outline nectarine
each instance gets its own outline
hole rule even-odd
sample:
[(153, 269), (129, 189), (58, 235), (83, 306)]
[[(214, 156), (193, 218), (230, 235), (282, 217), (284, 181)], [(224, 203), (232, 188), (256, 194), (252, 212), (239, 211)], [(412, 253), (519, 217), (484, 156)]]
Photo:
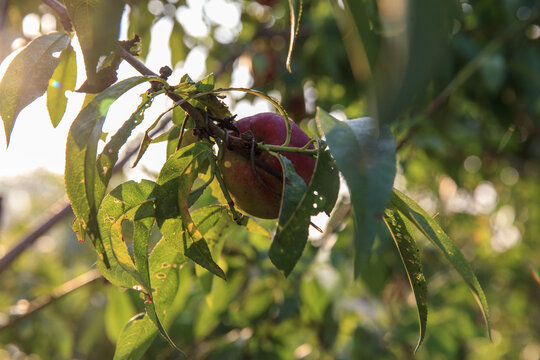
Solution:
[[(280, 208), (282, 188), (282, 171), (279, 159), (265, 151), (260, 152), (256, 155), (259, 163), (264, 166), (255, 166), (257, 174), (254, 173), (251, 161), (250, 154), (243, 153), (227, 149), (224, 147), (218, 164), (225, 184), (236, 206), (247, 213), (256, 217), (269, 219), (278, 217)], [(286, 126), (282, 116), (274, 113), (259, 113), (259, 114), (238, 120), (235, 124), (241, 134), (251, 133), (256, 142), (273, 145), (282, 145), (286, 138)], [(292, 162), (298, 175), (309, 185), (315, 166), (315, 159), (308, 155), (298, 153), (284, 152), (281, 154)], [(310, 140), (307, 134), (289, 119), (291, 130), (290, 147), (304, 147)]]

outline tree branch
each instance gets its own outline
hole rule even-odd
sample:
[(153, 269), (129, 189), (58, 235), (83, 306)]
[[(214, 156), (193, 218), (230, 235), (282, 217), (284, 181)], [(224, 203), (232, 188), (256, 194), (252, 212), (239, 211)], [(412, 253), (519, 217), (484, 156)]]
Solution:
[(57, 223), (72, 213), (71, 206), (64, 198), (52, 206), (51, 214), (44, 220), (35, 225), (30, 232), (7, 253), (0, 259), (0, 273), (7, 269), (15, 259), (19, 256), (39, 238), (55, 225)]
[(62, 298), (67, 295), (102, 278), (101, 272), (97, 269), (93, 269), (70, 280), (53, 290), (51, 294), (46, 295), (39, 297), (32, 301), (26, 306), (21, 306), (15, 305), (10, 308), (9, 320), (6, 322), (0, 325), (0, 331), (14, 325), (14, 324)]
[[(8, 252), (0, 259), (0, 274), (8, 268), (15, 259), (19, 257), (22, 253), (35, 243), (36, 241), (56, 224), (68, 216), (72, 215), (71, 205), (69, 203), (67, 199), (63, 199), (53, 205), (49, 215), (43, 220), (39, 222)], [(139, 146), (135, 146), (117, 162), (112, 171), (113, 174), (121, 170), (131, 157), (133, 157), (138, 151)], [(155, 129), (154, 134), (158, 133), (160, 131), (167, 125), (168, 121), (164, 121), (160, 126)]]

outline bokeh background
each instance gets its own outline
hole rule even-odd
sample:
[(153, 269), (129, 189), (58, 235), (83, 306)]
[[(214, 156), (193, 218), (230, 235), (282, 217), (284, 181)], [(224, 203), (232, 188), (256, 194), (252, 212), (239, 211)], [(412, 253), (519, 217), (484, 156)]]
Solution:
[[(369, 266), (358, 279), (353, 279), (353, 227), (346, 190), (324, 235), (314, 234), (293, 274), (286, 279), (274, 269), (267, 256), (269, 239), (240, 229), (228, 232), (221, 261), (230, 281), (209, 281), (190, 265), (184, 268), (170, 333), (174, 341), (194, 359), (510, 359), (536, 360), (540, 358), (540, 91), (540, 8), (535, 0), (509, 0), (443, 1), (435, 10), (429, 1), (398, 0), (362, 1), (366, 28), (355, 39), (348, 14), (357, 10), (354, 1), (304, 1), (289, 74), (285, 66), (290, 34), (289, 3), (282, 0), (242, 0), (140, 1), (127, 5), (120, 37), (125, 39), (139, 33), (143, 41), (141, 59), (156, 72), (163, 64), (173, 67), (172, 83), (186, 72), (196, 80), (213, 71), (218, 86), (249, 86), (279, 98), (292, 119), (313, 135), (316, 105), (343, 119), (369, 115), (389, 120), (398, 145), (397, 184), (434, 216), (460, 248), (476, 273), (491, 305), (492, 341), (487, 338), (482, 316), (467, 286), (436, 249), (419, 237), (428, 289), (428, 332), (422, 348), (414, 355), (419, 330), (415, 302), (391, 237), (381, 228)], [(22, 252), (0, 275), (0, 359), (112, 359), (115, 341), (124, 323), (144, 308), (136, 291), (121, 291), (96, 277), (73, 292), (64, 283), (95, 268), (95, 253), (90, 244), (76, 242), (69, 214)], [(63, 166), (66, 133), (85, 96), (70, 92), (68, 110), (57, 129), (50, 124), (43, 97), (20, 114), (8, 149), (0, 139), (0, 256), (4, 256), (30, 232), (64, 205)], [(15, 52), (35, 37), (62, 27), (48, 8), (36, 0), (0, 1), (0, 74)], [(125, 169), (116, 180), (152, 178), (165, 160), (165, 145), (156, 144), (136, 169)], [(226, 100), (239, 117), (271, 109), (264, 101), (239, 93), (230, 93)], [(118, 127), (137, 104), (137, 89), (114, 105), (107, 119), (106, 132)], [(174, 359), (176, 355), (163, 339), (156, 338), (144, 359)], [(121, 78), (137, 74), (128, 66), (120, 66)], [(49, 305), (17, 320), (40, 302)], [(160, 112), (159, 107), (144, 120), (150, 124)], [(372, 46), (381, 54), (374, 67)], [(64, 291), (69, 293), (54, 301), (49, 297)], [(78, 73), (78, 85), (84, 80), (83, 67)], [(396, 112), (386, 105), (398, 104)]]

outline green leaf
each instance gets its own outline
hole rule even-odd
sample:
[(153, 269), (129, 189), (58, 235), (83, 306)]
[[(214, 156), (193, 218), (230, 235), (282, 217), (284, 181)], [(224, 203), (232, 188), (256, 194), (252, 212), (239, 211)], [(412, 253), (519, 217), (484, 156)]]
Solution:
[(157, 334), (157, 330), (155, 326), (145, 313), (140, 313), (132, 318), (123, 328), (119, 336), (116, 344), (116, 348), (114, 356), (114, 360), (132, 360), (141, 358), (150, 346)]
[[(369, 68), (374, 70), (379, 50), (379, 40), (373, 30), (373, 23), (379, 20), (374, 18), (377, 13), (371, 3), (365, 1), (343, 0), (344, 7), (334, 6), (335, 17), (341, 20), (337, 22), (342, 32), (342, 36), (348, 51), (352, 66), (354, 71), (355, 66), (365, 63), (364, 57), (367, 59)], [(352, 39), (356, 40), (353, 43)]]
[(178, 144), (181, 128), (175, 125), (174, 125), (169, 132), (165, 133), (167, 134), (167, 137), (166, 158), (169, 158), (176, 151)]
[(153, 301), (149, 299), (149, 300), (145, 301), (145, 307), (146, 313), (158, 330), (162, 336), (169, 344), (172, 347), (178, 351), (182, 354), (184, 354), (181, 349), (178, 348), (167, 332), (157, 314), (156, 306)]
[[(162, 119), (170, 110), (170, 109), (164, 112), (159, 116), (157, 118), (145, 132), (143, 138), (139, 147), (139, 150), (136, 158), (132, 166), (133, 167), (135, 167), (138, 163), (148, 148), (150, 144), (154, 142), (155, 140), (150, 135), (150, 131), (152, 131)], [(141, 119), (142, 121), (142, 116)]]
[(198, 175), (207, 171), (209, 160), (213, 154), (210, 143), (198, 142), (183, 148), (170, 156), (162, 168), (157, 180), (156, 197), (156, 215), (157, 221), (164, 238), (172, 244), (174, 248), (183, 253), (198, 264), (220, 277), (225, 278), (224, 272), (213, 260), (206, 241), (193, 220), (189, 212), (189, 195), (194, 182)]
[(181, 275), (179, 271), (187, 261), (186, 257), (181, 253), (175, 250), (170, 243), (162, 239), (155, 246), (149, 256), (149, 268), (152, 287), (152, 297), (160, 313), (160, 317), (166, 318), (167, 313), (166, 311), (173, 301), (181, 283), (180, 279)]
[(0, 83), (0, 115), (3, 119), (6, 141), (9, 147), (10, 137), (17, 117), (20, 111), (45, 92), (53, 73), (60, 61), (58, 57), (53, 56), (53, 54), (60, 52), (69, 44), (70, 38), (67, 34), (59, 32), (55, 32), (37, 38), (32, 41), (20, 52), (15, 56), (9, 65)]
[(60, 123), (67, 105), (67, 99), (65, 95), (66, 90), (73, 91), (76, 83), (77, 69), (76, 56), (72, 46), (68, 45), (65, 50), (63, 50), (60, 56), (60, 62), (53, 74), (50, 80), (47, 90), (47, 108), (54, 128)]
[(121, 148), (127, 141), (131, 135), (133, 130), (143, 121), (144, 112), (151, 104), (153, 100), (159, 93), (155, 92), (150, 97), (146, 94), (141, 95), (141, 102), (138, 107), (111, 138), (97, 158), (97, 169), (99, 176), (99, 180), (95, 186), (95, 195), (96, 199), (102, 198), (105, 194), (109, 180), (111, 178), (113, 169), (118, 159), (119, 152)]
[(183, 254), (177, 251), (166, 241), (160, 240), (151, 253), (149, 259), (149, 268), (152, 291), (151, 299), (147, 298), (145, 304), (145, 308), (150, 319), (163, 337), (171, 346), (181, 353), (182, 352), (174, 343), (168, 334), (167, 329), (175, 315), (182, 308), (173, 306), (173, 303), (178, 296), (183, 296), (189, 290), (189, 282), (186, 286), (182, 286), (181, 281), (180, 270), (187, 260)]
[(175, 87), (175, 92), (184, 98), (184, 101), (189, 101), (199, 108), (205, 108), (209, 115), (222, 119), (233, 116), (232, 115), (227, 105), (216, 95), (220, 89), (214, 90), (214, 74), (212, 73), (196, 83), (186, 73), (182, 78), (180, 84)]
[(352, 206), (354, 210), (355, 238), (355, 275), (359, 274), (368, 261), (371, 253), (377, 226), (376, 222), (380, 220), (390, 199), (396, 168), (395, 141), (387, 126), (379, 126), (374, 119), (366, 118), (344, 121), (337, 120), (323, 110), (318, 109), (316, 119), (320, 134), (325, 136), (327, 144), (339, 170), (343, 175), (350, 190)]
[(331, 295), (319, 282), (316, 277), (315, 277), (310, 274), (303, 277), (299, 287), (299, 293), (303, 305), (301, 311), (310, 317), (309, 318), (318, 323), (322, 323), (324, 316), (326, 310), (330, 304), (331, 300)]
[(186, 257), (181, 253), (175, 250), (169, 242), (161, 240), (154, 248), (149, 257), (149, 266), (150, 278), (152, 289), (152, 301), (145, 301), (145, 307), (148, 314), (161, 334), (173, 348), (183, 354), (181, 350), (177, 347), (167, 333), (167, 329), (176, 315), (183, 308), (174, 304), (179, 297), (185, 298), (186, 294), (190, 287), (190, 283), (183, 283), (180, 271), (182, 267), (187, 261)]
[(417, 247), (409, 221), (401, 216), (397, 209), (386, 209), (384, 219), (386, 224), (392, 235), (406, 272), (413, 292), (416, 300), (419, 319), (419, 337), (415, 352), (419, 349), (425, 337), (428, 313), (427, 300), (427, 286), (425, 277), (423, 271), (418, 247)]
[(66, 160), (65, 177), (66, 191), (71, 203), (74, 212), (82, 225), (87, 231), (99, 254), (104, 254), (103, 242), (100, 238), (97, 223), (97, 210), (105, 193), (112, 168), (110, 163), (108, 167), (100, 158), (99, 170), (97, 167), (98, 163), (96, 159), (98, 142), (101, 135), (104, 121), (110, 105), (121, 95), (135, 86), (147, 80), (147, 77), (134, 77), (118, 83), (99, 94), (82, 110), (74, 121), (68, 134), (66, 150)]
[(97, 85), (100, 81), (97, 77), (98, 63), (100, 57), (107, 55), (116, 48), (118, 41), (120, 27), (120, 23), (125, 4), (123, 1), (97, 0), (63, 0), (80, 43), (84, 59), (87, 77), (87, 81), (89, 86)]
[[(154, 217), (154, 199), (153, 194), (155, 183), (148, 180), (144, 180), (139, 183), (132, 181), (125, 182), (114, 189), (105, 198), (101, 205), (98, 215), (98, 220), (100, 235), (104, 242), (110, 242), (112, 253), (119, 265), (137, 281), (138, 285), (142, 286), (147, 294), (151, 294), (151, 287), (148, 263), (148, 241)], [(126, 224), (129, 230), (126, 235)]]
[(474, 273), (467, 262), (465, 258), (458, 248), (446, 234), (435, 220), (424, 211), (420, 206), (407, 196), (396, 189), (395, 188), (392, 197), (392, 205), (406, 218), (420, 230), (444, 255), (465, 281), (471, 290), (483, 314), (487, 329), (488, 336), (491, 338), (488, 303), (485, 295)]
[(121, 291), (117, 288), (109, 287), (107, 290), (107, 304), (105, 308), (105, 330), (108, 338), (113, 342), (117, 340), (125, 324), (136, 312), (136, 310), (126, 291)]
[(379, 21), (375, 3), (371, 1), (343, 0), (339, 3), (338, 1), (331, 1), (334, 18), (341, 34), (341, 37), (349, 59), (350, 68), (355, 81), (363, 88), (370, 84), (371, 76), (373, 71), (377, 66), (376, 62), (379, 50), (378, 31), (376, 28)]
[(211, 73), (196, 83), (197, 87), (197, 91), (202, 92), (204, 92), (209, 91), (214, 89), (215, 80), (214, 75), (215, 74)]
[(206, 299), (197, 310), (197, 316), (194, 320), (193, 329), (192, 329), (195, 340), (200, 341), (212, 333), (222, 322), (223, 317), (234, 300), (241, 300), (240, 292), (246, 284), (246, 279), (244, 274), (235, 272), (227, 282), (221, 281), (217, 281), (213, 282), (210, 293), (206, 294)]
[[(119, 185), (106, 196), (101, 204), (98, 214), (99, 235), (104, 242), (104, 247), (109, 259), (109, 270), (98, 260), (99, 269), (107, 279), (116, 285), (131, 288), (143, 288), (150, 294), (151, 288), (147, 261), (148, 247), (148, 239), (153, 221), (154, 212), (153, 205), (153, 191), (156, 185), (152, 181), (144, 180), (139, 183), (131, 181)], [(126, 223), (130, 226), (129, 240), (126, 235)], [(128, 250), (128, 245), (133, 248)]]
[[(163, 244), (158, 243), (152, 252), (153, 261), (151, 269), (148, 258), (149, 248), (148, 241), (153, 223), (154, 209), (154, 201), (153, 192), (156, 184), (148, 180), (144, 180), (140, 183), (130, 181), (122, 184), (113, 190), (103, 201), (100, 212), (100, 229), (103, 238), (109, 237), (114, 258), (126, 273), (130, 274), (138, 283), (133, 288), (143, 292), (146, 297), (145, 306), (148, 317), (171, 346), (177, 348), (167, 333), (158, 314), (158, 306), (162, 311), (164, 316), (168, 307), (175, 295), (178, 282), (177, 275), (175, 279), (176, 268), (186, 260), (182, 255)], [(127, 221), (132, 228), (129, 233), (132, 238), (132, 252), (128, 247), (129, 239), (125, 236), (124, 225)], [(161, 249), (166, 248), (165, 254)]]
[(451, 0), (433, 2), (429, 0), (416, 0), (408, 2), (403, 21), (404, 30), (397, 36), (388, 37), (385, 46), (381, 46), (381, 51), (378, 57), (378, 71), (373, 75), (377, 89), (377, 114), (381, 123), (388, 123), (395, 122), (400, 113), (415, 101), (419, 102), (425, 99), (423, 95), (433, 81), (438, 75), (446, 70), (446, 65), (450, 66), (448, 52), (452, 46), (449, 41), (451, 37), (452, 29), (460, 11), (458, 2)]
[(308, 238), (308, 230), (311, 217), (323, 211), (329, 214), (332, 210), (335, 204), (339, 190), (339, 173), (329, 153), (320, 142), (315, 170), (310, 185), (306, 187), (304, 181), (295, 173), (293, 164), (287, 159), (280, 156), (285, 175), (288, 180), (284, 184), (282, 202), (276, 234), (269, 251), (269, 256), (274, 265), (288, 276), (300, 258)]

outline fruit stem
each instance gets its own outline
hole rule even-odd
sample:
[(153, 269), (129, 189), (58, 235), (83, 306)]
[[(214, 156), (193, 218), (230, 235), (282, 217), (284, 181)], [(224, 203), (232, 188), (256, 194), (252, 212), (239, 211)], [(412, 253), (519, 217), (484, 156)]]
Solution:
[(319, 150), (315, 149), (307, 149), (308, 146), (311, 145), (312, 140), (309, 142), (303, 148), (276, 145), (274, 145), (259, 143), (257, 144), (258, 148), (271, 152), (275, 152), (279, 153), (284, 152), (297, 153), (301, 153), (306, 155), (315, 156)]

